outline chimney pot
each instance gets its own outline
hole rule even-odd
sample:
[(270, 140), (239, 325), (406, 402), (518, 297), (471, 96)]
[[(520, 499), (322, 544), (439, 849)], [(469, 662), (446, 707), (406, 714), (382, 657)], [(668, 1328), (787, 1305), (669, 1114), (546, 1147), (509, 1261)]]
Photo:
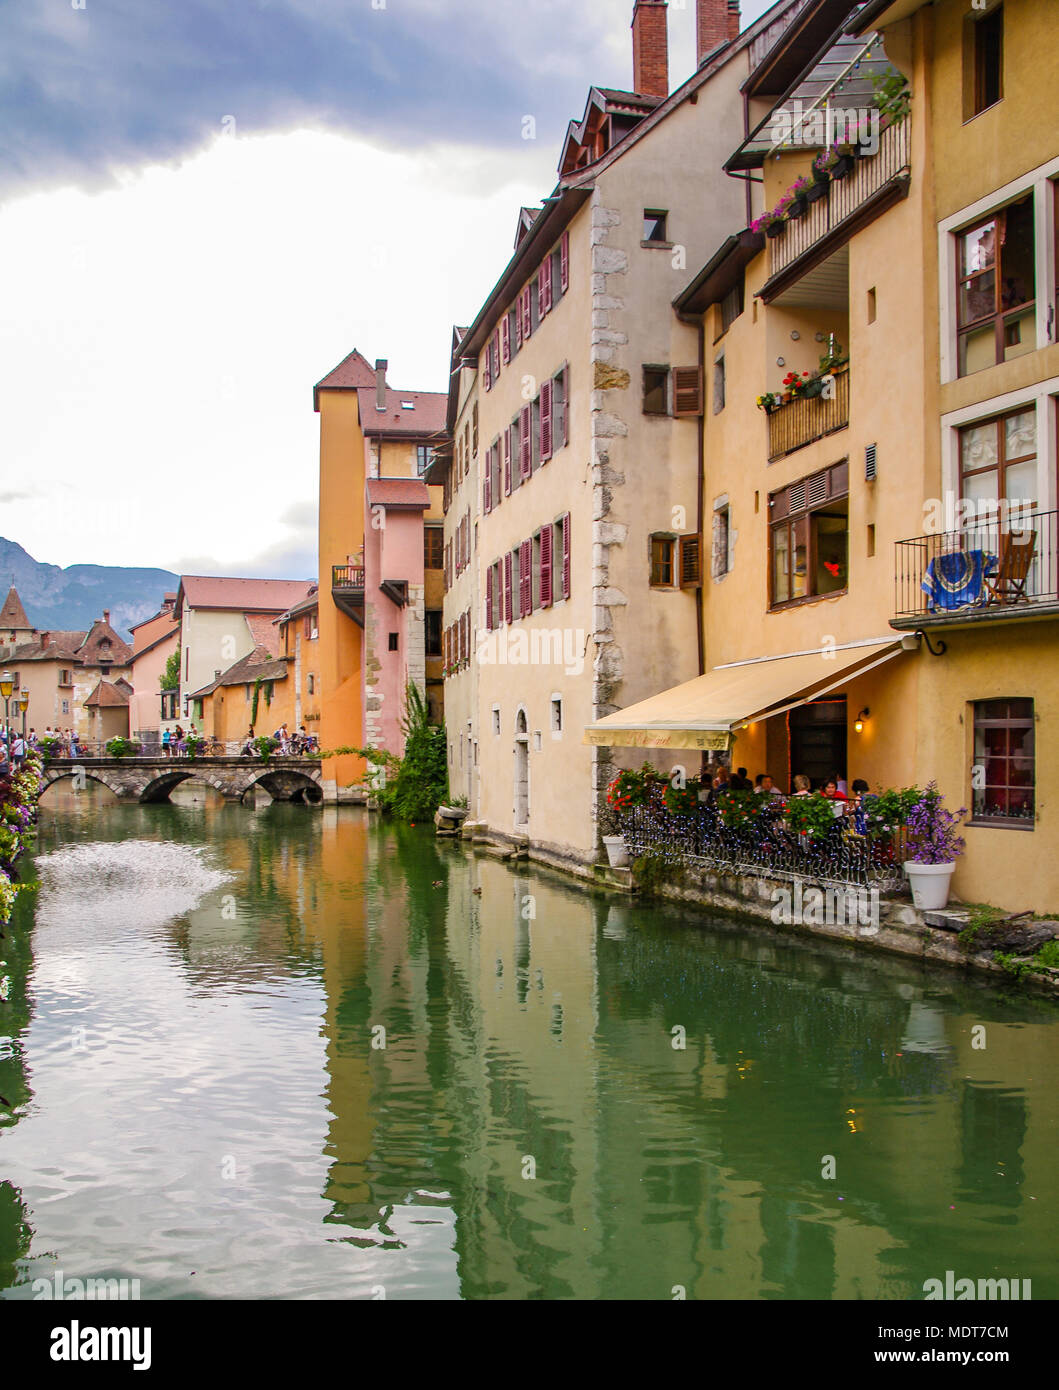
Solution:
[(667, 18), (667, 0), (635, 0), (632, 23), (633, 45), (633, 87), (638, 94), (665, 98), (669, 93)]
[(110, 623), (110, 610), (103, 610), (103, 620), (108, 626)]
[(376, 410), (383, 411), (386, 407), (386, 373), (388, 365), (387, 359), (377, 359), (375, 363), (376, 381)]

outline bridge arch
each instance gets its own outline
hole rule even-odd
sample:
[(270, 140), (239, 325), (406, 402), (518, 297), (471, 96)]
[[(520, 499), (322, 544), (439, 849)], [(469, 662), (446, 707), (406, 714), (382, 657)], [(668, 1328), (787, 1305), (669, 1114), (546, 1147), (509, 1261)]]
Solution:
[(126, 795), (125, 788), (105, 771), (87, 768), (72, 762), (69, 766), (46, 766), (43, 771), (42, 780), (41, 795), (56, 783), (62, 780), (78, 777), (96, 782), (108, 788), (115, 796), (122, 798)]
[(291, 768), (272, 768), (265, 766), (256, 771), (248, 782), (244, 794), (259, 785), (276, 800), (307, 804), (316, 804), (323, 800), (320, 784), (322, 773), (320, 768), (311, 773)]
[(187, 769), (181, 768), (166, 772), (149, 780), (140, 792), (137, 800), (142, 804), (155, 804), (168, 802), (170, 793), (176, 786), (194, 776), (200, 775), (192, 764)]

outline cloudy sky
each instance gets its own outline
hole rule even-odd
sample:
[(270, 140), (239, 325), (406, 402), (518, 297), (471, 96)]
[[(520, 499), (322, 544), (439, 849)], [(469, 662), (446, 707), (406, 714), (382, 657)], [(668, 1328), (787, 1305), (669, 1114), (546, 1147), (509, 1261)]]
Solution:
[[(318, 435), (311, 386), (353, 348), (389, 359), (391, 386), (445, 390), (451, 325), (469, 322), (510, 255), (518, 208), (551, 192), (565, 123), (582, 112), (588, 85), (631, 86), (630, 0), (0, 0), (0, 534), (47, 562), (157, 565), (177, 571), (302, 577), (314, 573)], [(694, 67), (694, 0), (670, 0), (671, 85), (684, 81)], [(744, 25), (768, 8), (764, 0), (743, 0)], [(535, 118), (536, 139), (523, 139), (525, 116)]]

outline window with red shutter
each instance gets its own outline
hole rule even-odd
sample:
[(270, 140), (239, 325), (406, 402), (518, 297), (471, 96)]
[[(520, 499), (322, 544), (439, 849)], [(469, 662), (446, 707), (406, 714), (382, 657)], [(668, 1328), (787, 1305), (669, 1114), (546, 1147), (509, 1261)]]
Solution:
[(530, 477), (532, 469), (531, 446), (531, 406), (526, 406), (520, 412), (519, 419), (520, 445), (519, 468), (520, 478), (524, 480)]
[(569, 512), (561, 518), (562, 536), (562, 595), (564, 599), (569, 598), (571, 594), (571, 518)]
[(499, 379), (501, 368), (501, 352), (500, 331), (499, 326), (495, 331), (493, 338), (494, 381)]
[(542, 382), (540, 390), (540, 458), (542, 462), (552, 457), (553, 449), (553, 384), (550, 379)]
[(491, 565), (486, 573), (485, 619), (487, 630), (492, 631), (494, 624), (494, 597), (493, 592), (494, 570)]
[(569, 230), (563, 232), (560, 244), (560, 278), (561, 290), (565, 294), (569, 287)]
[(569, 383), (569, 364), (564, 364), (562, 374), (563, 415), (562, 420), (562, 446), (568, 445), (570, 436), (570, 424), (571, 402)]
[(548, 525), (543, 528), (540, 534), (540, 601), (541, 607), (549, 607), (552, 602), (552, 567), (553, 533), (552, 526)]
[(482, 358), (482, 372), (484, 388), (487, 392), (491, 390), (492, 383), (491, 370), (491, 342), (486, 345)]
[(520, 616), (524, 617), (529, 616), (532, 612), (532, 541), (524, 541), (519, 546)]
[(532, 334), (531, 286), (527, 286), (520, 296), (522, 307), (522, 333), (523, 341), (528, 340)]
[(492, 463), (493, 445), (486, 451), (485, 466), (483, 473), (483, 499), (482, 504), (483, 512), (488, 513), (492, 508), (491, 488), (492, 484)]
[(512, 484), (512, 462), (511, 458), (512, 450), (512, 431), (509, 426), (503, 433), (504, 459), (503, 463), (504, 481), (504, 494), (510, 496)]
[(515, 328), (515, 338), (517, 350), (521, 350), (523, 343), (523, 326), (521, 302), (521, 292), (516, 299), (513, 315)]
[(502, 362), (505, 366), (510, 362), (511, 356), (510, 321), (505, 314), (501, 327), (501, 348)]
[(513, 616), (512, 599), (512, 554), (509, 552), (504, 555), (503, 566), (504, 613), (504, 621), (510, 625)]
[(541, 264), (539, 279), (539, 305), (541, 317), (550, 312), (553, 303), (552, 294), (552, 282), (551, 277), (552, 263), (549, 255)]

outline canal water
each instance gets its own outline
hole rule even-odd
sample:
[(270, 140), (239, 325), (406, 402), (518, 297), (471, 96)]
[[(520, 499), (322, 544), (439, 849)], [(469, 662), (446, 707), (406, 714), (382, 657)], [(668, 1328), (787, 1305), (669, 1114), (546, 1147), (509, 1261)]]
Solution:
[(0, 950), (10, 998), (0, 1006), (0, 1122), (0, 1297), (31, 1298), (57, 1279), (138, 1279), (141, 1297), (921, 1299), (926, 1279), (1029, 1278), (1034, 1299), (1056, 1298), (1059, 1011), (1052, 1005), (939, 971), (773, 934), (755, 927), (588, 893), (547, 872), (477, 857), (421, 828), (390, 827), (355, 808), (224, 805), (190, 782), (169, 806), (130, 806), (65, 784), (45, 794), (34, 866), (40, 889), (23, 897)]

